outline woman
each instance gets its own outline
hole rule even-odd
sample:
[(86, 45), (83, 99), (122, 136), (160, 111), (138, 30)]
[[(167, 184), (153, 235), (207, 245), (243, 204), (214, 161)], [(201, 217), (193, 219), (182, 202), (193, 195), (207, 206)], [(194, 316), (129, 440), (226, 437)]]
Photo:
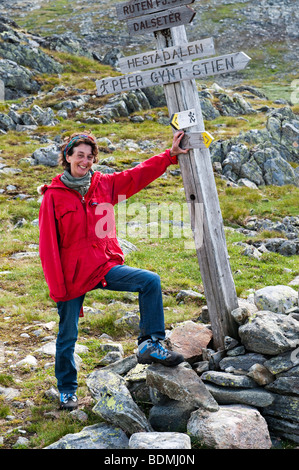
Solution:
[(148, 364), (154, 362), (159, 362), (169, 366), (177, 365), (184, 360), (183, 356), (164, 348), (159, 341), (165, 339), (164, 319), (160, 278), (153, 272), (130, 267), (124, 264), (124, 256), (117, 240), (113, 206), (118, 202), (135, 194), (164, 173), (169, 165), (177, 163), (177, 155), (188, 153), (179, 147), (184, 132), (177, 132), (173, 138), (172, 148), (139, 164), (135, 167), (124, 171), (106, 175), (92, 170), (92, 166), (97, 160), (98, 148), (94, 136), (90, 134), (74, 134), (64, 142), (61, 148), (60, 162), (64, 169), (64, 174), (55, 176), (50, 185), (43, 185), (40, 192), (44, 195), (39, 214), (40, 240), (39, 251), (45, 278), (49, 288), (50, 296), (57, 304), (60, 320), (56, 346), (55, 373), (60, 394), (60, 405), (62, 409), (72, 409), (77, 407), (77, 374), (74, 358), (74, 350), (78, 332), (78, 321), (85, 295), (88, 291), (99, 288), (120, 291), (139, 292), (140, 328), (137, 357), (139, 363)]

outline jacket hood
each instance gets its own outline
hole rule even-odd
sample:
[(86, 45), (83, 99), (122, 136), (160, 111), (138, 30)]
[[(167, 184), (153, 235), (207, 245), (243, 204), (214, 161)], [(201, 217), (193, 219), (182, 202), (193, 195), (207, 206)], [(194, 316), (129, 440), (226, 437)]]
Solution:
[(48, 188), (60, 187), (64, 187), (65, 185), (61, 182), (60, 177), (63, 175), (59, 174), (53, 178), (51, 183), (49, 184), (43, 184), (37, 187), (37, 190), (38, 194), (43, 195)]

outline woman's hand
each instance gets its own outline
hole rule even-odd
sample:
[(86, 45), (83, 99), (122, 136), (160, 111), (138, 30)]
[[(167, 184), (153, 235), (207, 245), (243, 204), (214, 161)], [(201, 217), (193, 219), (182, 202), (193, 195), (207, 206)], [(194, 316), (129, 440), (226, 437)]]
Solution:
[(184, 133), (183, 131), (179, 131), (174, 134), (173, 139), (172, 146), (170, 150), (170, 155), (173, 156), (181, 154), (187, 154), (189, 150), (190, 149), (183, 149), (179, 146), (182, 139), (184, 135)]

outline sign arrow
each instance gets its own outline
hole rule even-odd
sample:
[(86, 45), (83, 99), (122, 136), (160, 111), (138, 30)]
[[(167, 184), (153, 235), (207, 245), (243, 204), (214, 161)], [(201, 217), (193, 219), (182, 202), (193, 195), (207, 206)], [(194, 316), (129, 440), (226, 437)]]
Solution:
[(170, 121), (171, 126), (177, 130), (183, 129), (197, 125), (197, 119), (195, 109), (189, 109), (172, 115)]
[(209, 58), (202, 60), (196, 60), (192, 62), (185, 62), (156, 69), (113, 77), (109, 77), (96, 81), (97, 92), (99, 96), (103, 96), (107, 94), (115, 93), (119, 93), (123, 91), (151, 86), (160, 85), (177, 82), (184, 80), (199, 79), (208, 76), (234, 72), (245, 68), (250, 59), (246, 54), (241, 52), (221, 56)]
[(123, 73), (133, 72), (138, 70), (142, 70), (181, 62), (214, 55), (215, 53), (213, 38), (207, 38), (205, 39), (199, 40), (177, 46), (173, 46), (157, 50), (150, 51), (130, 56), (119, 58), (119, 67)]
[(144, 14), (153, 13), (157, 11), (161, 11), (180, 6), (188, 4), (192, 4), (195, 0), (130, 0), (132, 1), (120, 3), (116, 5), (116, 11), (118, 19), (121, 20), (132, 18), (144, 15)]
[(190, 148), (206, 149), (210, 146), (214, 139), (213, 136), (206, 131), (202, 132), (197, 132), (185, 133), (183, 139), (181, 140), (180, 147), (183, 149), (192, 149)]
[(187, 6), (183, 5), (183, 6), (152, 14), (146, 15), (141, 17), (130, 19), (127, 22), (129, 34), (133, 35), (147, 33), (170, 28), (184, 25), (191, 22), (194, 17), (196, 13), (193, 9)]

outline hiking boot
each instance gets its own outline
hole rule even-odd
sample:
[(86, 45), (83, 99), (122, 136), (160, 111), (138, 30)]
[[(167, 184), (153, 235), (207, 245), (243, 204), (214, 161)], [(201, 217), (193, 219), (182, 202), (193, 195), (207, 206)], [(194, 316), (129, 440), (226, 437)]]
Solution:
[(78, 401), (77, 397), (75, 393), (60, 393), (60, 409), (69, 410), (71, 411), (77, 408), (78, 406)]
[(137, 357), (138, 363), (143, 364), (160, 363), (166, 366), (175, 366), (179, 364), (184, 361), (184, 357), (180, 354), (173, 351), (168, 350), (162, 346), (158, 339), (151, 338), (144, 341), (138, 346)]

